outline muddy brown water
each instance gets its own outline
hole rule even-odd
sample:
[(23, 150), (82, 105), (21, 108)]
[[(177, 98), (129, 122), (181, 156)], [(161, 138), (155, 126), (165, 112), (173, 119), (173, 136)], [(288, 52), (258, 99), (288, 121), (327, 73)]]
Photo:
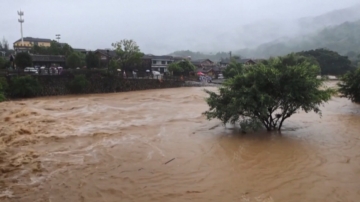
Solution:
[(208, 121), (201, 113), (207, 109), (202, 88), (177, 88), (123, 93), (41, 98), (19, 101), (0, 103), (0, 154), (1, 160), (0, 201), (11, 202), (44, 201), (48, 202), (79, 201), (99, 202), (136, 201), (271, 201), (279, 202), (314, 201), (360, 201), (360, 106), (342, 98), (335, 97), (322, 108), (323, 114), (322, 118), (312, 113), (306, 114), (301, 111), (286, 121), (282, 134), (261, 132), (255, 134), (239, 135), (238, 129), (230, 125), (225, 127), (217, 120)]

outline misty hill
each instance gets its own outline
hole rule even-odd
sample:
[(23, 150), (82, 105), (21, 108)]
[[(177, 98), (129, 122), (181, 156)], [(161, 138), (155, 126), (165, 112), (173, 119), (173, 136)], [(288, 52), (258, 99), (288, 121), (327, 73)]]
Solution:
[(297, 23), (298, 23), (301, 28), (303, 34), (304, 33), (309, 33), (314, 31), (315, 30), (320, 30), (325, 28), (329, 26), (337, 25), (341, 24), (345, 22), (351, 22), (355, 21), (360, 20), (360, 4), (355, 6), (343, 9), (336, 10), (314, 17), (308, 17), (299, 19)]
[[(233, 53), (245, 57), (256, 57), (265, 58), (270, 56), (283, 55), (295, 51), (299, 51), (320, 48), (328, 48), (332, 50), (338, 51), (342, 54), (346, 54), (349, 51), (353, 50), (357, 52), (357, 40), (360, 32), (358, 31), (360, 16), (360, 4), (355, 6), (343, 9), (332, 11), (318, 16), (302, 18), (297, 20), (285, 20), (281, 22), (269, 19), (253, 23), (232, 28), (231, 30), (223, 30), (214, 37), (207, 36), (200, 39), (191, 39), (193, 46), (189, 47), (192, 50), (200, 51), (201, 52), (179, 51), (172, 53), (172, 55), (187, 56), (191, 56), (196, 59), (203, 58), (210, 58), (213, 60), (218, 60), (226, 55), (227, 58), (229, 50), (241, 50)], [(205, 52), (215, 52), (222, 51), (227, 52), (222, 54), (205, 54)]]
[(263, 44), (255, 49), (243, 49), (236, 52), (242, 56), (251, 57), (266, 57), (282, 55), (289, 54), (287, 53), (320, 48), (326, 48), (337, 52), (344, 55), (352, 51), (360, 54), (360, 20), (353, 22), (346, 22), (342, 24), (335, 26), (328, 27), (320, 31), (315, 34), (310, 34), (305, 36), (297, 37), (285, 40), (276, 40), (272, 42)]
[(217, 61), (221, 59), (221, 58), (225, 58), (229, 57), (229, 53), (224, 52), (220, 52), (213, 54), (209, 54), (198, 52), (193, 52), (189, 50), (186, 50), (182, 51), (176, 51), (168, 55), (184, 57), (191, 57), (191, 60), (206, 59), (204, 58), (209, 59), (213, 61)]

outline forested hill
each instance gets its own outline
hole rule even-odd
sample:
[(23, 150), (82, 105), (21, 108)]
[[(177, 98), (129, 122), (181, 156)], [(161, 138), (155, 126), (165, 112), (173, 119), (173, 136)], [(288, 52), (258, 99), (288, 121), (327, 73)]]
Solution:
[(209, 59), (213, 61), (218, 61), (222, 58), (226, 58), (229, 57), (229, 52), (220, 52), (213, 54), (209, 53), (209, 54), (198, 52), (193, 52), (189, 50), (186, 50), (182, 51), (176, 51), (168, 55), (184, 57), (191, 57), (192, 60), (203, 59)]
[(360, 54), (360, 20), (352, 22), (346, 22), (339, 25), (335, 26), (328, 27), (322, 30), (315, 34), (295, 38), (284, 41), (275, 41), (261, 45), (258, 48), (250, 50), (251, 49), (246, 49), (240, 50), (236, 52), (242, 56), (249, 57), (268, 57), (273, 56), (284, 55), (291, 52), (295, 52), (319, 48), (326, 48), (337, 52), (343, 55), (347, 55), (348, 53), (353, 52)]

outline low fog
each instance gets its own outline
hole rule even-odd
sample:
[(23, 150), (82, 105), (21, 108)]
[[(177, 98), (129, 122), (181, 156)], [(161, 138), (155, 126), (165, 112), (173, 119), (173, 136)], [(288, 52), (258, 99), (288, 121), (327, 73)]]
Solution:
[[(135, 40), (143, 52), (155, 54), (167, 54), (177, 50), (187, 50), (207, 52), (238, 50), (246, 48), (254, 48), (262, 44), (278, 40), (285, 40), (313, 33), (327, 26), (339, 24), (348, 21), (354, 21), (360, 19), (360, 12), (359, 0), (345, 0), (341, 1), (325, 0), (302, 1), (288, 0), (228, 0), (224, 1), (206, 0), (153, 0), (149, 1), (139, 0), (126, 1), (112, 0), (101, 1), (97, 0), (64, 0), (60, 1), (50, 0), (41, 0), (31, 1), (25, 0), (9, 1), (1, 0), (0, 37), (5, 37), (11, 44), (20, 37), (20, 28), (17, 13), (20, 9), (24, 11), (24, 36), (55, 39), (55, 34), (61, 34), (60, 42), (65, 42), (76, 48), (83, 48), (93, 50), (99, 48), (110, 48), (111, 43), (126, 38)], [(340, 10), (349, 7), (353, 9)]]

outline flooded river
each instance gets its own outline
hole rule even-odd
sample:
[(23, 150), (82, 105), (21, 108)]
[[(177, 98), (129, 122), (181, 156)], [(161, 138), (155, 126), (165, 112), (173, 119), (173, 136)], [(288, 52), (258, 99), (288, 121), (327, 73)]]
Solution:
[(282, 134), (262, 132), (255, 134), (242, 135), (230, 125), (225, 127), (217, 120), (208, 121), (201, 113), (207, 110), (203, 88), (178, 88), (121, 93), (42, 98), (19, 101), (0, 103), (0, 201), (11, 202), (65, 202), (94, 202), (161, 201), (165, 202), (180, 201), (226, 201), (292, 202), (339, 201), (343, 202), (360, 201), (360, 106), (352, 103), (346, 99), (336, 97), (324, 106), (322, 119), (313, 113), (306, 114), (301, 111), (286, 121)]

